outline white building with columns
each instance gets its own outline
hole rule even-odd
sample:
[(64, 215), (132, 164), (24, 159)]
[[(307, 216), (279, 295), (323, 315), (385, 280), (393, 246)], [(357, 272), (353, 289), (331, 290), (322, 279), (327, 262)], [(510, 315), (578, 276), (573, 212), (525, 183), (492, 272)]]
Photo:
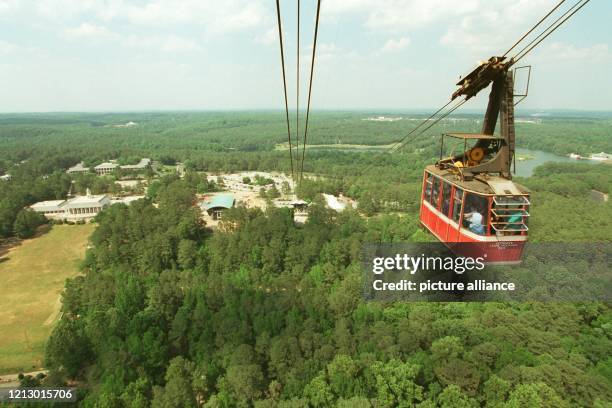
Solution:
[(30, 206), (31, 210), (41, 213), (49, 219), (71, 221), (86, 221), (95, 217), (98, 213), (111, 204), (110, 198), (105, 195), (88, 195), (84, 196), (79, 196), (65, 200), (56, 200), (39, 202)]
[(111, 162), (106, 162), (98, 165), (94, 167), (95, 172), (100, 175), (103, 174), (109, 174), (113, 172), (119, 167), (118, 164)]

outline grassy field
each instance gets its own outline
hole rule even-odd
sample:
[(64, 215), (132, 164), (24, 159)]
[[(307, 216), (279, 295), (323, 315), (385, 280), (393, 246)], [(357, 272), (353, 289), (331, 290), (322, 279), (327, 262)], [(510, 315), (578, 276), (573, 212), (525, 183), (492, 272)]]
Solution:
[(52, 227), (50, 231), (36, 238), (24, 241), (19, 245), (12, 248), (0, 258), (0, 282), (2, 282), (2, 294), (0, 298), (0, 374), (5, 374), (39, 369), (42, 365), (44, 345), (59, 314), (61, 305), (60, 297), (66, 278), (77, 275), (79, 262), (83, 258), (89, 236), (95, 227), (92, 223), (85, 225), (60, 225)]

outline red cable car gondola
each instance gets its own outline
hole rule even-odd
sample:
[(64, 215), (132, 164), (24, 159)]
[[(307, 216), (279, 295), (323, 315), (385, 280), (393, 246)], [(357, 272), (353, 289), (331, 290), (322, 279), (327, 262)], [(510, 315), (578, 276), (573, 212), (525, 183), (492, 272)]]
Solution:
[[(492, 83), (491, 91), (481, 134), (449, 133), (442, 135), (439, 162), (425, 167), (420, 209), (420, 223), (439, 240), (459, 254), (485, 258), (487, 263), (498, 264), (518, 263), (521, 259), (524, 246), (528, 238), (529, 193), (526, 188), (512, 181), (511, 166), (515, 152), (514, 106), (513, 73), (510, 69), (514, 62), (512, 58), (508, 60), (504, 57), (492, 57), (459, 82), (460, 87), (453, 95), (452, 99), (462, 95), (467, 100)], [(442, 157), (445, 136), (462, 139), (465, 147), (461, 154), (446, 158)], [(498, 117), (500, 117), (501, 128), (500, 137), (494, 134)], [(468, 149), (468, 142), (475, 144)]]

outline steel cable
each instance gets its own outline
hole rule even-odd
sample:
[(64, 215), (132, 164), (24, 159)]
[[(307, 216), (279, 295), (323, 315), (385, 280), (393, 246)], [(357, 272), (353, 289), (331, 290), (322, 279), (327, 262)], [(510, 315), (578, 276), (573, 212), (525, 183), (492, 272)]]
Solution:
[(307, 105), (305, 124), (305, 128), (303, 140), (302, 158), (301, 163), (300, 176), (300, 180), (302, 179), (304, 166), (306, 148), (307, 138), (309, 119), (311, 100), (314, 71), (315, 60), (317, 40), (319, 22), (320, 12), (321, 0), (317, 0), (317, 4), (314, 35), (313, 44), (311, 65), (310, 70), (310, 74)]
[(281, 59), (282, 73), (284, 92), (284, 96), (286, 119), (289, 148), (292, 178), (295, 185), (295, 175), (293, 161), (293, 151), (291, 137), (291, 133), (289, 117), (289, 113), (287, 91), (287, 87), (285, 69), (284, 49), (283, 42), (281, 19), (280, 7), (279, 0), (276, 0), (277, 19), (278, 25), (280, 47)]

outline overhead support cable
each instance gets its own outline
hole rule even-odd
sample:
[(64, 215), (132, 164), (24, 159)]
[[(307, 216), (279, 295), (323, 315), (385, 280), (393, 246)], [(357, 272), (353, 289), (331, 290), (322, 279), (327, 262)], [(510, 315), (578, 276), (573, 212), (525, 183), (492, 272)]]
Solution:
[[(439, 113), (451, 104), (453, 100), (450, 101), (427, 118), (422, 121), (418, 126), (400, 140), (399, 140), (391, 147), (385, 152), (392, 153), (398, 151), (410, 141), (415, 139), (443, 119), (449, 115), (457, 109), (467, 101), (465, 99), (461, 101), (456, 103), (448, 112), (444, 113), (441, 117), (434, 120), (434, 122), (417, 134), (416, 134), (410, 139), (407, 138), (416, 132), (419, 128), (432, 119)], [(364, 174), (370, 169), (377, 166), (377, 162), (364, 167), (360, 174)]]
[[(589, 2), (591, 0), (579, 0), (574, 4), (533, 39), (526, 44), (512, 59), (512, 64), (515, 64), (532, 50)], [(447, 112), (435, 120), (429, 125), (410, 139), (408, 138), (447, 107), (451, 104), (451, 100), (427, 118), (405, 136), (399, 141), (394, 143), (389, 149), (392, 152), (400, 150), (409, 141), (421, 135), (440, 121), (449, 115), (466, 102), (466, 99), (454, 106)], [(566, 2), (566, 0), (562, 0), (554, 7), (529, 30), (504, 53), (503, 56), (507, 55), (529, 36), (538, 27)]]
[(280, 5), (279, 0), (276, 0), (277, 19), (278, 25), (280, 47), (281, 59), (282, 73), (284, 93), (285, 110), (286, 118), (287, 131), (289, 147), (291, 170), (292, 178), (295, 184), (295, 176), (293, 160), (293, 148), (291, 138), (291, 133), (289, 117), (289, 112), (287, 92), (287, 87), (285, 70), (285, 66), (284, 51), (281, 18)]
[(306, 115), (305, 126), (303, 141), (302, 158), (301, 162), (300, 177), (299, 175), (301, 181), (303, 175), (306, 147), (308, 130), (310, 107), (311, 105), (312, 87), (314, 72), (316, 50), (318, 31), (320, 12), (321, 0), (317, 0), (317, 5), (316, 14), (314, 35), (312, 53), (312, 57), (310, 69), (310, 75), (308, 91), (308, 95)]
[[(295, 131), (296, 139), (296, 157), (299, 161), (300, 154), (299, 156), (300, 141), (299, 138), (300, 134), (299, 125), (299, 113), (300, 91), (300, 7), (300, 0), (297, 0), (297, 50), (296, 55), (297, 59), (296, 68), (297, 71), (296, 76), (296, 133)], [(298, 183), (301, 179), (301, 174), (298, 178)]]
[(393, 143), (393, 144), (389, 149), (390, 151), (394, 151), (397, 147), (399, 145), (403, 143), (408, 137), (419, 129), (426, 123), (433, 118), (450, 104), (454, 101), (451, 100), (450, 101), (436, 111), (427, 118), (422, 121), (421, 122), (418, 126), (413, 129), (401, 139)]
[(507, 55), (519, 44), (530, 34), (543, 22), (562, 5), (566, 0), (562, 0), (552, 9), (541, 19), (528, 31), (505, 52), (502, 56), (503, 58)]
[(467, 99), (464, 99), (455, 104), (452, 108), (436, 119), (426, 127), (422, 130), (414, 135), (410, 140), (406, 140), (396, 147), (393, 151), (397, 151), (404, 147), (408, 142), (413, 140), (422, 135), (428, 130), (434, 126), (438, 123), (443, 119), (447, 117), (457, 109), (467, 102)]
[(555, 31), (583, 7), (591, 1), (589, 0), (580, 0), (574, 4), (574, 5), (558, 18), (534, 39), (530, 42), (524, 47), (513, 57), (514, 63), (518, 62), (545, 39)]

